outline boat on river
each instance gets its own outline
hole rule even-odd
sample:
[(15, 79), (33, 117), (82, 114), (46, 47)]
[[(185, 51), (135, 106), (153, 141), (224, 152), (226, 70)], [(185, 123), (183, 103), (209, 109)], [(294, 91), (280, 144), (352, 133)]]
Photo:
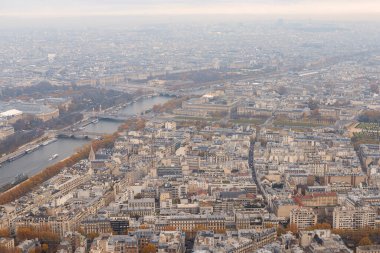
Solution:
[(49, 161), (56, 159), (59, 155), (57, 154), (52, 155), (49, 159)]

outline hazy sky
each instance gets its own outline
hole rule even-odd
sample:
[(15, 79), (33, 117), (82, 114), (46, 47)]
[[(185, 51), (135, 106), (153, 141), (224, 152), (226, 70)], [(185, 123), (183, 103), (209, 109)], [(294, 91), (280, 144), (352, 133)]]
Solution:
[(317, 16), (326, 15), (330, 16), (339, 15), (380, 15), (380, 0), (244, 0), (140, 0), (0, 0), (0, 17), (59, 17), (82, 16), (89, 16), (100, 15), (104, 16), (115, 15), (171, 15), (194, 14), (244, 14), (267, 15), (288, 15)]

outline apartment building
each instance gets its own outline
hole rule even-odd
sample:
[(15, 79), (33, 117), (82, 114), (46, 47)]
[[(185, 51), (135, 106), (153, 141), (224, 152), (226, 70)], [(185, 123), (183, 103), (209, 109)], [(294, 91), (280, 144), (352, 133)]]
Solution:
[(169, 217), (166, 221), (158, 224), (156, 224), (157, 229), (164, 228), (162, 227), (169, 226), (174, 227), (178, 230), (187, 231), (194, 231), (200, 228), (210, 230), (224, 230), (226, 222), (226, 217), (217, 215), (178, 215)]
[(290, 216), (290, 224), (293, 224), (297, 226), (297, 228), (301, 230), (314, 225), (317, 223), (317, 216), (313, 210), (312, 208), (303, 207), (299, 207), (292, 210), (291, 209)]
[(372, 208), (367, 206), (362, 207), (338, 207), (334, 208), (333, 215), (333, 228), (338, 229), (357, 229), (366, 227), (375, 228), (376, 211)]

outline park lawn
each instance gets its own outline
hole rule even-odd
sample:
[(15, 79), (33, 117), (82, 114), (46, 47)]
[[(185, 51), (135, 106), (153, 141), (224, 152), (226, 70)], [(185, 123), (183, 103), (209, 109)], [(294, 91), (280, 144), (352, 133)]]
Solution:
[(175, 117), (174, 118), (174, 119), (190, 121), (217, 121), (221, 119), (216, 118), (199, 117), (183, 116), (177, 116)]
[(291, 126), (308, 127), (314, 127), (329, 126), (330, 124), (321, 123), (311, 122), (307, 122), (293, 121), (275, 120), (274, 123), (275, 126)]
[(380, 125), (376, 123), (368, 123), (360, 122), (362, 123), (358, 123), (360, 124), (355, 127), (358, 129), (362, 129), (377, 130), (379, 129), (380, 131)]
[(266, 118), (243, 118), (239, 119), (237, 119), (229, 120), (233, 123), (240, 124), (253, 124), (258, 125), (263, 124), (266, 120)]

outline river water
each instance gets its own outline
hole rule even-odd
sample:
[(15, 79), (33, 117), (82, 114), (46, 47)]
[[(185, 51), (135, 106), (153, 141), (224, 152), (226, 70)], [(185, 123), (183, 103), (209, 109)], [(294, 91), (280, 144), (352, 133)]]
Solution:
[[(87, 142), (85, 140), (67, 139), (58, 139), (57, 141), (43, 147), (12, 162), (8, 163), (3, 163), (0, 169), (0, 186), (12, 181), (19, 174), (24, 173), (30, 176), (35, 174), (44, 168), (60, 160), (68, 157), (74, 153), (81, 146)], [(156, 104), (161, 104), (171, 99), (168, 97), (161, 97), (146, 98), (138, 101), (120, 110), (121, 114), (133, 115), (138, 114), (152, 108)], [(112, 133), (116, 131), (121, 122), (107, 121), (100, 120), (97, 124), (89, 124), (84, 131), (102, 133)], [(58, 158), (49, 161), (49, 158), (54, 154), (59, 154)]]
[[(164, 103), (171, 99), (170, 97), (158, 96), (159, 97), (155, 97), (138, 100), (138, 101), (127, 106), (119, 111), (120, 114), (125, 115), (138, 115), (145, 111), (150, 109), (155, 105)], [(119, 122), (110, 121), (106, 120), (101, 120), (96, 124), (92, 124), (88, 125), (85, 129), (85, 131), (89, 132), (98, 133), (114, 133), (118, 128), (121, 123)]]

